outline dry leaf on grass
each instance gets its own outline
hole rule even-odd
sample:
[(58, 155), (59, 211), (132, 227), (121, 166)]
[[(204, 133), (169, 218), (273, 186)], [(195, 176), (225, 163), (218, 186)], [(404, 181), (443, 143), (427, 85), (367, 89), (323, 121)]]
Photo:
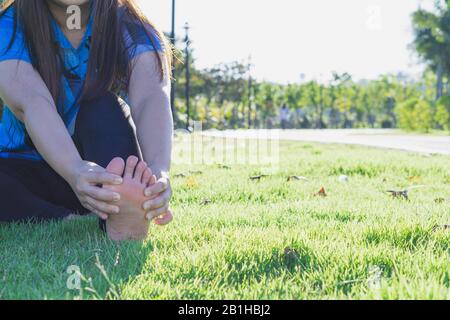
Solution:
[(309, 179), (305, 177), (301, 176), (289, 176), (287, 179), (288, 182), (296, 180), (294, 181), (305, 181), (305, 182), (309, 181)]
[(414, 189), (417, 189), (427, 187), (424, 185), (419, 185), (417, 186), (412, 186), (403, 190), (387, 190), (386, 192), (391, 194), (392, 197), (395, 198), (399, 199), (400, 198), (407, 200), (409, 200), (409, 192)]
[(441, 204), (445, 202), (447, 200), (443, 198), (437, 198), (433, 201), (437, 204)]
[(192, 176), (188, 178), (186, 182), (186, 186), (190, 189), (192, 189), (198, 187), (198, 183), (197, 179), (193, 176)]
[(393, 198), (402, 198), (406, 200), (409, 200), (409, 195), (408, 190), (397, 191), (393, 190), (389, 190), (386, 192), (390, 193)]
[(323, 187), (315, 194), (316, 198), (317, 196), (320, 197), (326, 197), (328, 196), (324, 187)]
[(212, 200), (210, 199), (204, 199), (201, 203), (201, 205), (205, 206), (211, 204), (212, 202)]
[(412, 176), (408, 177), (408, 180), (412, 183), (420, 182), (421, 181), (421, 177), (417, 176)]
[(432, 230), (434, 232), (438, 231), (439, 230), (450, 230), (450, 225), (435, 225)]
[(254, 176), (250, 177), (250, 180), (255, 181), (260, 181), (262, 178), (269, 177), (269, 175), (257, 175), (259, 176)]

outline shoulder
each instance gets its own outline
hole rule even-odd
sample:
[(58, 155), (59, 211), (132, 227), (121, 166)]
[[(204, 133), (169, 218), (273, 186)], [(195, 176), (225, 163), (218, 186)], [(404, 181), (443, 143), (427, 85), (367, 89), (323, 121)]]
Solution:
[[(14, 17), (15, 11), (14, 7), (9, 7), (9, 8), (2, 12), (0, 12), (0, 28), (13, 28), (14, 26)], [(6, 31), (4, 30), (3, 30), (1, 31)]]
[(163, 39), (161, 39), (157, 31), (149, 23), (141, 22), (138, 18), (133, 16), (125, 7), (119, 7), (119, 18), (126, 48), (129, 52), (131, 59), (145, 52), (152, 51), (157, 51), (162, 52), (164, 49)]
[(0, 14), (0, 61), (11, 60), (23, 60), (30, 63), (29, 55), (25, 45), (24, 36), (20, 24), (16, 22), (15, 15), (14, 7), (10, 7), (5, 11)]

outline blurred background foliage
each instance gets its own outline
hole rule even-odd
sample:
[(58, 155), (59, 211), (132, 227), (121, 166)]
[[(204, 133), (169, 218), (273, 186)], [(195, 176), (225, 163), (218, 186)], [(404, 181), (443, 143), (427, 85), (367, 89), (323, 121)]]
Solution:
[[(195, 65), (195, 49), (189, 46), (189, 90), (186, 90), (186, 59), (180, 59), (175, 65), (176, 112), (175, 119), (177, 127), (185, 127), (189, 115), (189, 127), (193, 121), (203, 121), (203, 128), (273, 128), (279, 125), (279, 110), (284, 103), (290, 110), (290, 127), (295, 128), (399, 128), (410, 130), (427, 132), (431, 130), (450, 130), (450, 94), (449, 90), (450, 66), (450, 1), (436, 1), (435, 10), (429, 11), (419, 9), (411, 16), (415, 37), (411, 47), (428, 67), (420, 79), (413, 79), (404, 74), (386, 75), (374, 80), (354, 81), (349, 73), (332, 74), (332, 80), (327, 82), (312, 81), (292, 84), (281, 84), (258, 81), (251, 78), (251, 62), (243, 61), (225, 62), (208, 69), (198, 69)], [(189, 98), (189, 114), (187, 110), (187, 94)], [(180, 48), (179, 55), (184, 56)]]

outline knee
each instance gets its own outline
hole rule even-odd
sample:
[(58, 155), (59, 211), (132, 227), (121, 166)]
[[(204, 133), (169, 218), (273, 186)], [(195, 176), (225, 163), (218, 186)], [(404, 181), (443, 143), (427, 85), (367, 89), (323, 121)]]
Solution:
[(7, 191), (8, 183), (4, 183), (9, 180), (9, 176), (1, 172), (0, 173), (0, 194), (3, 194), (6, 189)]
[(15, 195), (17, 192), (16, 184), (18, 183), (16, 179), (5, 173), (1, 172), (0, 173), (0, 199), (3, 201), (6, 197), (10, 199), (11, 195)]
[(90, 119), (94, 118), (94, 119), (102, 116), (106, 116), (112, 112), (114, 113), (116, 109), (120, 108), (118, 97), (112, 93), (108, 92), (106, 94), (91, 100), (85, 100), (81, 101), (80, 105), (80, 109), (78, 113), (78, 118), (85, 118)]
[(118, 104), (118, 98), (114, 93), (110, 92), (106, 92), (106, 93), (100, 96), (93, 99), (82, 101), (81, 105), (105, 105)]
[(117, 96), (114, 94), (109, 92), (102, 96), (88, 101), (82, 101), (80, 105), (80, 109), (77, 116), (76, 126), (76, 130), (87, 132), (91, 132), (100, 133), (106, 130), (108, 132), (112, 131), (116, 132), (123, 132), (128, 131), (129, 123), (128, 119), (129, 115)]

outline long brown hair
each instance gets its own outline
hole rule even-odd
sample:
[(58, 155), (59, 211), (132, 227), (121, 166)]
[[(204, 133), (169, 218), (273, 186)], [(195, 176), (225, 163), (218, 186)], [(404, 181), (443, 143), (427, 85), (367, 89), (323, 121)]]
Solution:
[[(91, 99), (107, 91), (117, 91), (124, 88), (128, 85), (132, 68), (131, 62), (128, 57), (127, 52), (130, 48), (126, 48), (122, 31), (122, 23), (119, 19), (118, 10), (121, 5), (125, 7), (124, 19), (130, 18), (142, 25), (155, 48), (162, 47), (163, 53), (157, 55), (161, 81), (166, 77), (171, 77), (172, 47), (162, 32), (158, 30), (155, 26), (141, 11), (134, 0), (90, 0), (93, 19), (93, 29), (87, 74), (82, 95), (83, 99)], [(8, 0), (0, 7), (0, 17), (9, 7), (14, 6), (14, 31), (9, 47), (13, 44), (19, 21), (23, 30), (25, 41), (25, 45), (29, 51), (33, 67), (38, 71), (57, 104), (62, 94), (60, 88), (63, 63), (57, 53), (59, 49), (55, 43), (54, 32), (51, 23), (51, 13), (45, 0)]]

